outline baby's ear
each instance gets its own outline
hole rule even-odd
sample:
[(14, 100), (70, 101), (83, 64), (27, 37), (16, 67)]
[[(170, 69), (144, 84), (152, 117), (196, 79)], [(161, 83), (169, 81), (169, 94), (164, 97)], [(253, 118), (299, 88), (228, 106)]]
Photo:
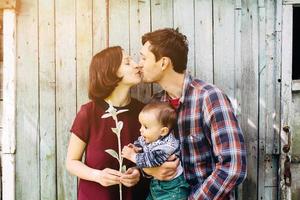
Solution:
[(163, 136), (167, 135), (169, 132), (169, 128), (168, 127), (164, 127), (162, 128), (161, 129), (161, 134), (159, 135)]

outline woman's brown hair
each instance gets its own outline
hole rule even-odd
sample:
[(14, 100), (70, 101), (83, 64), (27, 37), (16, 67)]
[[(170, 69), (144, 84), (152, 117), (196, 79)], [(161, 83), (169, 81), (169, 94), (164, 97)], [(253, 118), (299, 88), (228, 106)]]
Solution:
[(88, 95), (91, 100), (98, 102), (104, 99), (109, 96), (118, 84), (118, 83), (122, 78), (117, 77), (117, 72), (122, 62), (122, 48), (119, 46), (115, 46), (113, 47), (109, 47), (105, 49), (93, 56), (90, 66), (89, 71), (89, 82)]

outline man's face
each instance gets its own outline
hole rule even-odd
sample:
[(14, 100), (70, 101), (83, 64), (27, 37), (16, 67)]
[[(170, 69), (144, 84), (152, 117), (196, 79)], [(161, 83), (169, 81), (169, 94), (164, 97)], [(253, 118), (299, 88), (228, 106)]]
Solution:
[(155, 55), (149, 50), (151, 45), (150, 42), (147, 41), (143, 46), (140, 51), (140, 57), (139, 66), (141, 69), (142, 78), (143, 82), (157, 82), (161, 79), (162, 75), (161, 62), (160, 60), (156, 62), (155, 57)]

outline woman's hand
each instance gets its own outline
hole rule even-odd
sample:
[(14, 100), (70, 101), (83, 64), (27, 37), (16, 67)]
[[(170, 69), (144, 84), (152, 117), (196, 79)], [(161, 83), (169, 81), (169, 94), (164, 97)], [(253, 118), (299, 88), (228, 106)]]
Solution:
[(121, 177), (120, 182), (124, 185), (128, 187), (131, 187), (135, 185), (139, 182), (140, 178), (140, 173), (138, 169), (133, 167), (131, 168), (129, 168)]
[(149, 175), (150, 175), (161, 181), (170, 180), (176, 176), (177, 168), (179, 164), (179, 157), (178, 159), (175, 155), (171, 155), (169, 159), (159, 167), (147, 168), (143, 168), (143, 171)]
[(100, 184), (105, 187), (118, 184), (120, 183), (120, 178), (122, 175), (122, 173), (116, 170), (108, 168), (106, 168), (102, 170), (95, 170), (94, 175), (94, 181), (99, 183)]

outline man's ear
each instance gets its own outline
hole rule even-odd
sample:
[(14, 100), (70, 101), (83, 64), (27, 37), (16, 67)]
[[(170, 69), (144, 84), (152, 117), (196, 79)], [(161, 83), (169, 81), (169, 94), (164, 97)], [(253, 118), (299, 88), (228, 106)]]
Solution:
[(160, 135), (163, 136), (167, 135), (169, 132), (169, 128), (167, 127), (163, 127), (162, 129), (161, 127), (161, 131)]
[(166, 68), (170, 65), (171, 61), (169, 57), (162, 57), (161, 60), (161, 69), (163, 70), (168, 69)]

